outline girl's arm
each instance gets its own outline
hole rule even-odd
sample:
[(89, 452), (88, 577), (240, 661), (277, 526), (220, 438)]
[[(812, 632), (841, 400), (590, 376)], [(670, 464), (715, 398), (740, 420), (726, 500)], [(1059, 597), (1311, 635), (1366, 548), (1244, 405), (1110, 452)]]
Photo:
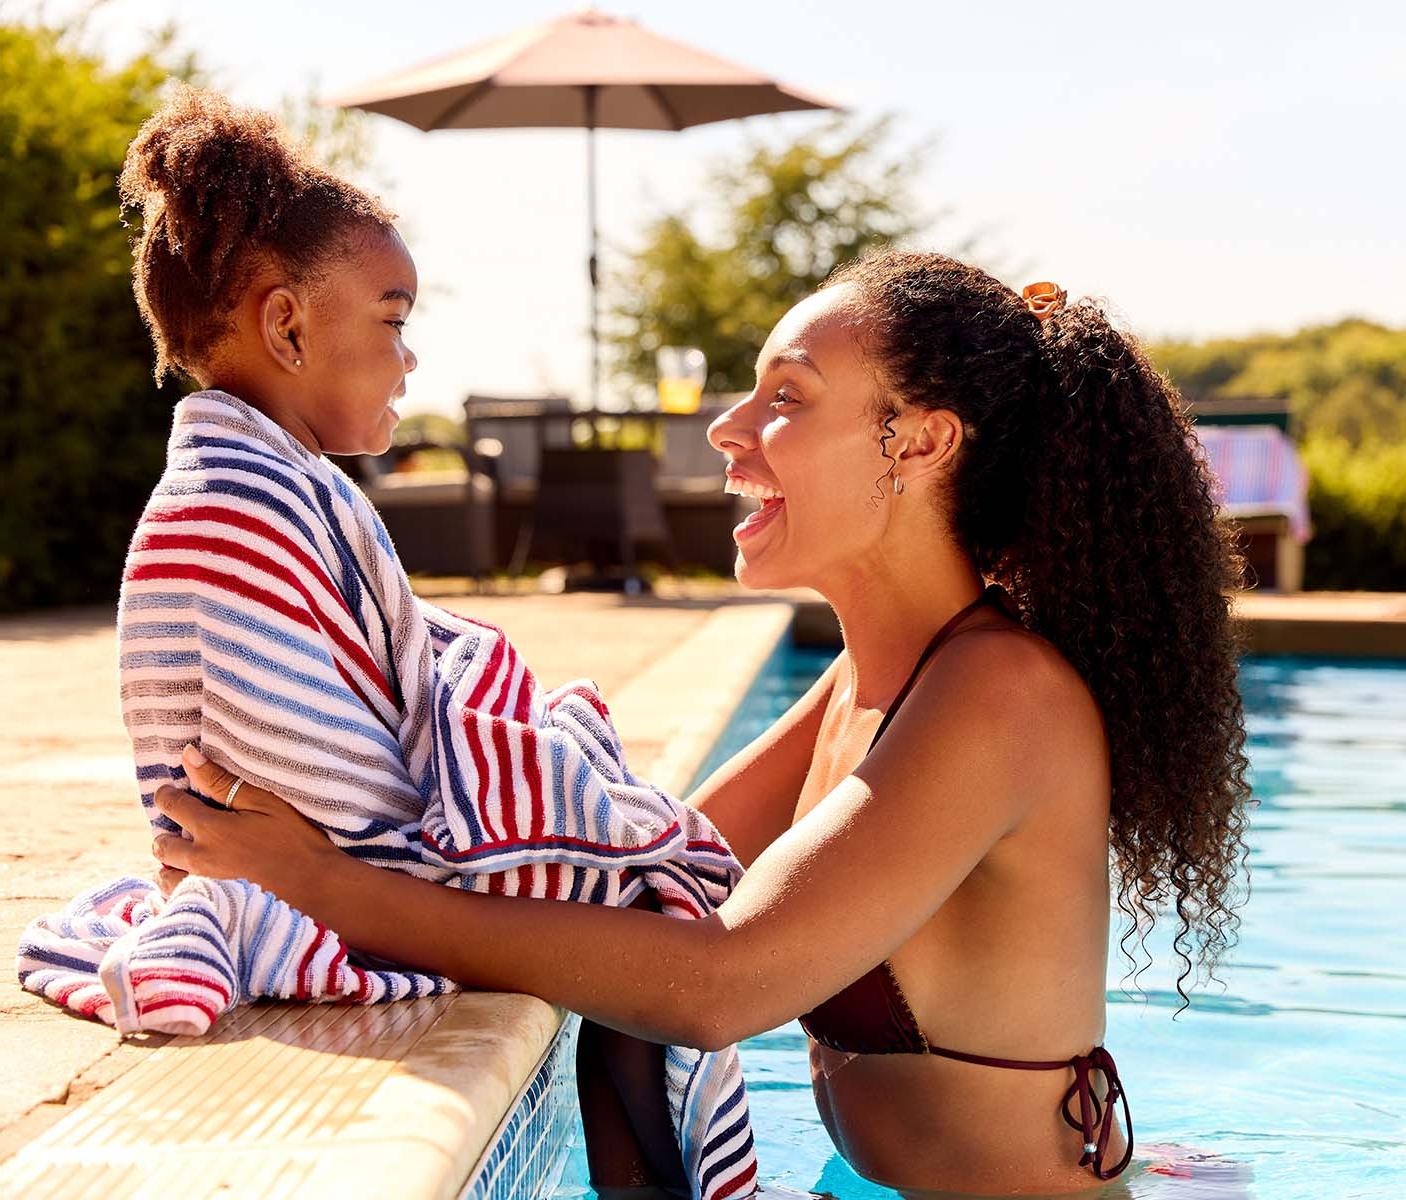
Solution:
[(686, 801), (709, 818), (727, 840), (738, 860), (749, 868), (765, 848), (790, 827), (813, 756), (822, 720), (840, 671), (843, 654), (836, 658), (807, 692), (777, 722), (712, 773)]
[[(157, 803), (194, 836), (157, 838), (156, 853), (169, 867), (256, 881), (334, 929), (352, 946), (478, 987), (532, 993), (634, 1037), (711, 1048), (729, 1044), (802, 1014), (887, 957), (929, 918), (1000, 838), (1019, 823), (1034, 793), (1032, 779), (1088, 750), (1068, 733), (1069, 694), (1032, 640), (965, 637), (948, 649), (943, 672), (930, 671), (913, 691), (875, 752), (808, 815), (763, 851), (727, 901), (707, 919), (680, 920), (643, 911), (474, 894), (364, 865), (341, 853), (276, 797), (244, 785), (233, 814), (212, 810), (176, 789), (163, 789)], [(202, 790), (219, 797), (228, 789), (216, 767), (187, 765)]]

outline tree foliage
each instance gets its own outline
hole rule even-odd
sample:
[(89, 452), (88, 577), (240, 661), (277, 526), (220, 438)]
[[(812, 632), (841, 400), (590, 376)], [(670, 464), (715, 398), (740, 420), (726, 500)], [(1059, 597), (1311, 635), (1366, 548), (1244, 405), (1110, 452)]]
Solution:
[(146, 496), (159, 475), (175, 392), (158, 392), (151, 379), (151, 348), (131, 297), (129, 237), (119, 222), (115, 179), (131, 137), (154, 106), (170, 68), (160, 61), (164, 43), (124, 65), (113, 68), (74, 47), (72, 35), (64, 30), (0, 23), (0, 321), (7, 333), (0, 347), (0, 608), (105, 599), (114, 594), (127, 541)]
[(1300, 448), (1309, 477), (1309, 507), (1315, 531), (1305, 553), (1305, 585), (1318, 589), (1406, 591), (1406, 442), (1354, 447), (1340, 438), (1314, 436)]
[(661, 345), (697, 346), (703, 350), (709, 363), (708, 391), (738, 391), (752, 387), (755, 358), (772, 327), (788, 309), (815, 289), (834, 268), (876, 245), (903, 241), (927, 224), (914, 211), (910, 188), (924, 161), (925, 148), (896, 155), (888, 150), (892, 119), (883, 117), (862, 126), (838, 117), (812, 136), (782, 146), (754, 145), (740, 160), (719, 162), (709, 174), (697, 207), (660, 217), (647, 228), (640, 245), (608, 280), (609, 343), (617, 376), (652, 389), (656, 379), (654, 352)]
[(1318, 437), (1341, 440), (1354, 447), (1406, 443), (1406, 330), (1395, 330), (1355, 317), (1332, 324), (1309, 327), (1290, 335), (1269, 335), (1198, 342), (1163, 342), (1152, 347), (1153, 358), (1186, 393), (1225, 397), (1282, 396), (1288, 399), (1298, 432), (1305, 438)]

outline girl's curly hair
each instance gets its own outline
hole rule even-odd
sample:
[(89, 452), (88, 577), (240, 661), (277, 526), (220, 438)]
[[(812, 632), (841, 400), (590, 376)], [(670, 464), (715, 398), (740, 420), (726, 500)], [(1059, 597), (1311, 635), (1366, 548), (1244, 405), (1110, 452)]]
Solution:
[(1112, 756), (1110, 840), (1118, 875), (1118, 904), (1131, 923), (1121, 943), (1131, 962), (1129, 938), (1144, 939), (1158, 912), (1170, 903), (1179, 923), (1173, 943), (1182, 965), (1176, 984), (1183, 1001), (1195, 965), (1210, 973), (1236, 938), (1249, 797), (1242, 704), (1236, 685), (1238, 645), (1230, 623), (1228, 592), (1242, 582), (1242, 564), (1227, 528), (1217, 523), (1208, 477), (1173, 386), (1153, 368), (1134, 340), (1116, 330), (1095, 303), (1085, 300), (1040, 321), (1015, 293), (981, 270), (944, 256), (887, 250), (842, 267), (825, 284), (853, 287), (864, 343), (886, 387), (877, 417), (881, 423), (903, 403), (952, 411), (964, 424), (964, 438), (946, 500), (954, 531), (982, 574), (1003, 584), (1017, 602), (1026, 625), (1053, 643), (1081, 674), (1102, 710)]
[(390, 229), (393, 217), (376, 198), (313, 163), (304, 148), (292, 144), (272, 114), (236, 107), (218, 93), (179, 84), (168, 102), (143, 125), (129, 147), (118, 183), (122, 207), (142, 210), (141, 231), (134, 244), (134, 293), (155, 345), (157, 382), (173, 367), (193, 375), (211, 350), (231, 329), (233, 314), (259, 262), (275, 261), (291, 284), (314, 281), (329, 259), (375, 229)]

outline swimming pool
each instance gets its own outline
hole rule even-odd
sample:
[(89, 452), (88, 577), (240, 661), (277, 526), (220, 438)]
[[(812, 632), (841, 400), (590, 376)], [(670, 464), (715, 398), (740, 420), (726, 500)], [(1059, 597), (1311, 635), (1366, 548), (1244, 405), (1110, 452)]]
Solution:
[[(1164, 1200), (1253, 1197), (1257, 1200), (1397, 1200), (1406, 1195), (1406, 664), (1247, 657), (1241, 669), (1257, 808), (1251, 826), (1252, 897), (1244, 910), (1240, 944), (1220, 972), (1223, 985), (1196, 992), (1191, 1010), (1172, 1021), (1177, 1001), (1165, 930), (1148, 940), (1157, 962), (1124, 991), (1126, 964), (1115, 944), (1110, 955), (1107, 1038), (1129, 1090), (1141, 1163), (1147, 1147), (1170, 1143), (1208, 1156), (1193, 1179), (1144, 1172), (1099, 1194)], [(742, 1053), (764, 1181), (830, 1192), (844, 1200), (876, 1200), (896, 1195), (857, 1177), (835, 1153), (814, 1111), (803, 1034), (793, 1023), (744, 1043)], [(831, 655), (783, 645), (758, 678), (703, 770), (704, 774), (775, 719), (822, 671)], [(590, 1196), (578, 1124), (571, 1158), (556, 1197)]]

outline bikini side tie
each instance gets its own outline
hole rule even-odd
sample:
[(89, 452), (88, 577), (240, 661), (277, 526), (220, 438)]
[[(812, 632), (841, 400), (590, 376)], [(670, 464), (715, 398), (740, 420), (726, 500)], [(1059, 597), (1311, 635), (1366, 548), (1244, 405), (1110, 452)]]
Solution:
[[(1086, 1055), (1076, 1057), (1067, 1064), (1074, 1068), (1076, 1076), (1062, 1103), (1062, 1115), (1069, 1126), (1082, 1132), (1084, 1139), (1083, 1155), (1079, 1162), (1079, 1166), (1089, 1166), (1099, 1180), (1109, 1180), (1120, 1174), (1131, 1160), (1134, 1148), (1133, 1128), (1126, 1093), (1122, 1085), (1114, 1059), (1105, 1047), (1099, 1046)], [(1118, 1164), (1110, 1170), (1105, 1170), (1104, 1157), (1110, 1139), (1115, 1116), (1115, 1106), (1121, 1100), (1127, 1137), (1126, 1151)], [(1091, 1078), (1093, 1070), (1102, 1071), (1109, 1086), (1101, 1103), (1093, 1090)], [(1079, 1103), (1078, 1118), (1071, 1111), (1070, 1104), (1077, 1096)]]

